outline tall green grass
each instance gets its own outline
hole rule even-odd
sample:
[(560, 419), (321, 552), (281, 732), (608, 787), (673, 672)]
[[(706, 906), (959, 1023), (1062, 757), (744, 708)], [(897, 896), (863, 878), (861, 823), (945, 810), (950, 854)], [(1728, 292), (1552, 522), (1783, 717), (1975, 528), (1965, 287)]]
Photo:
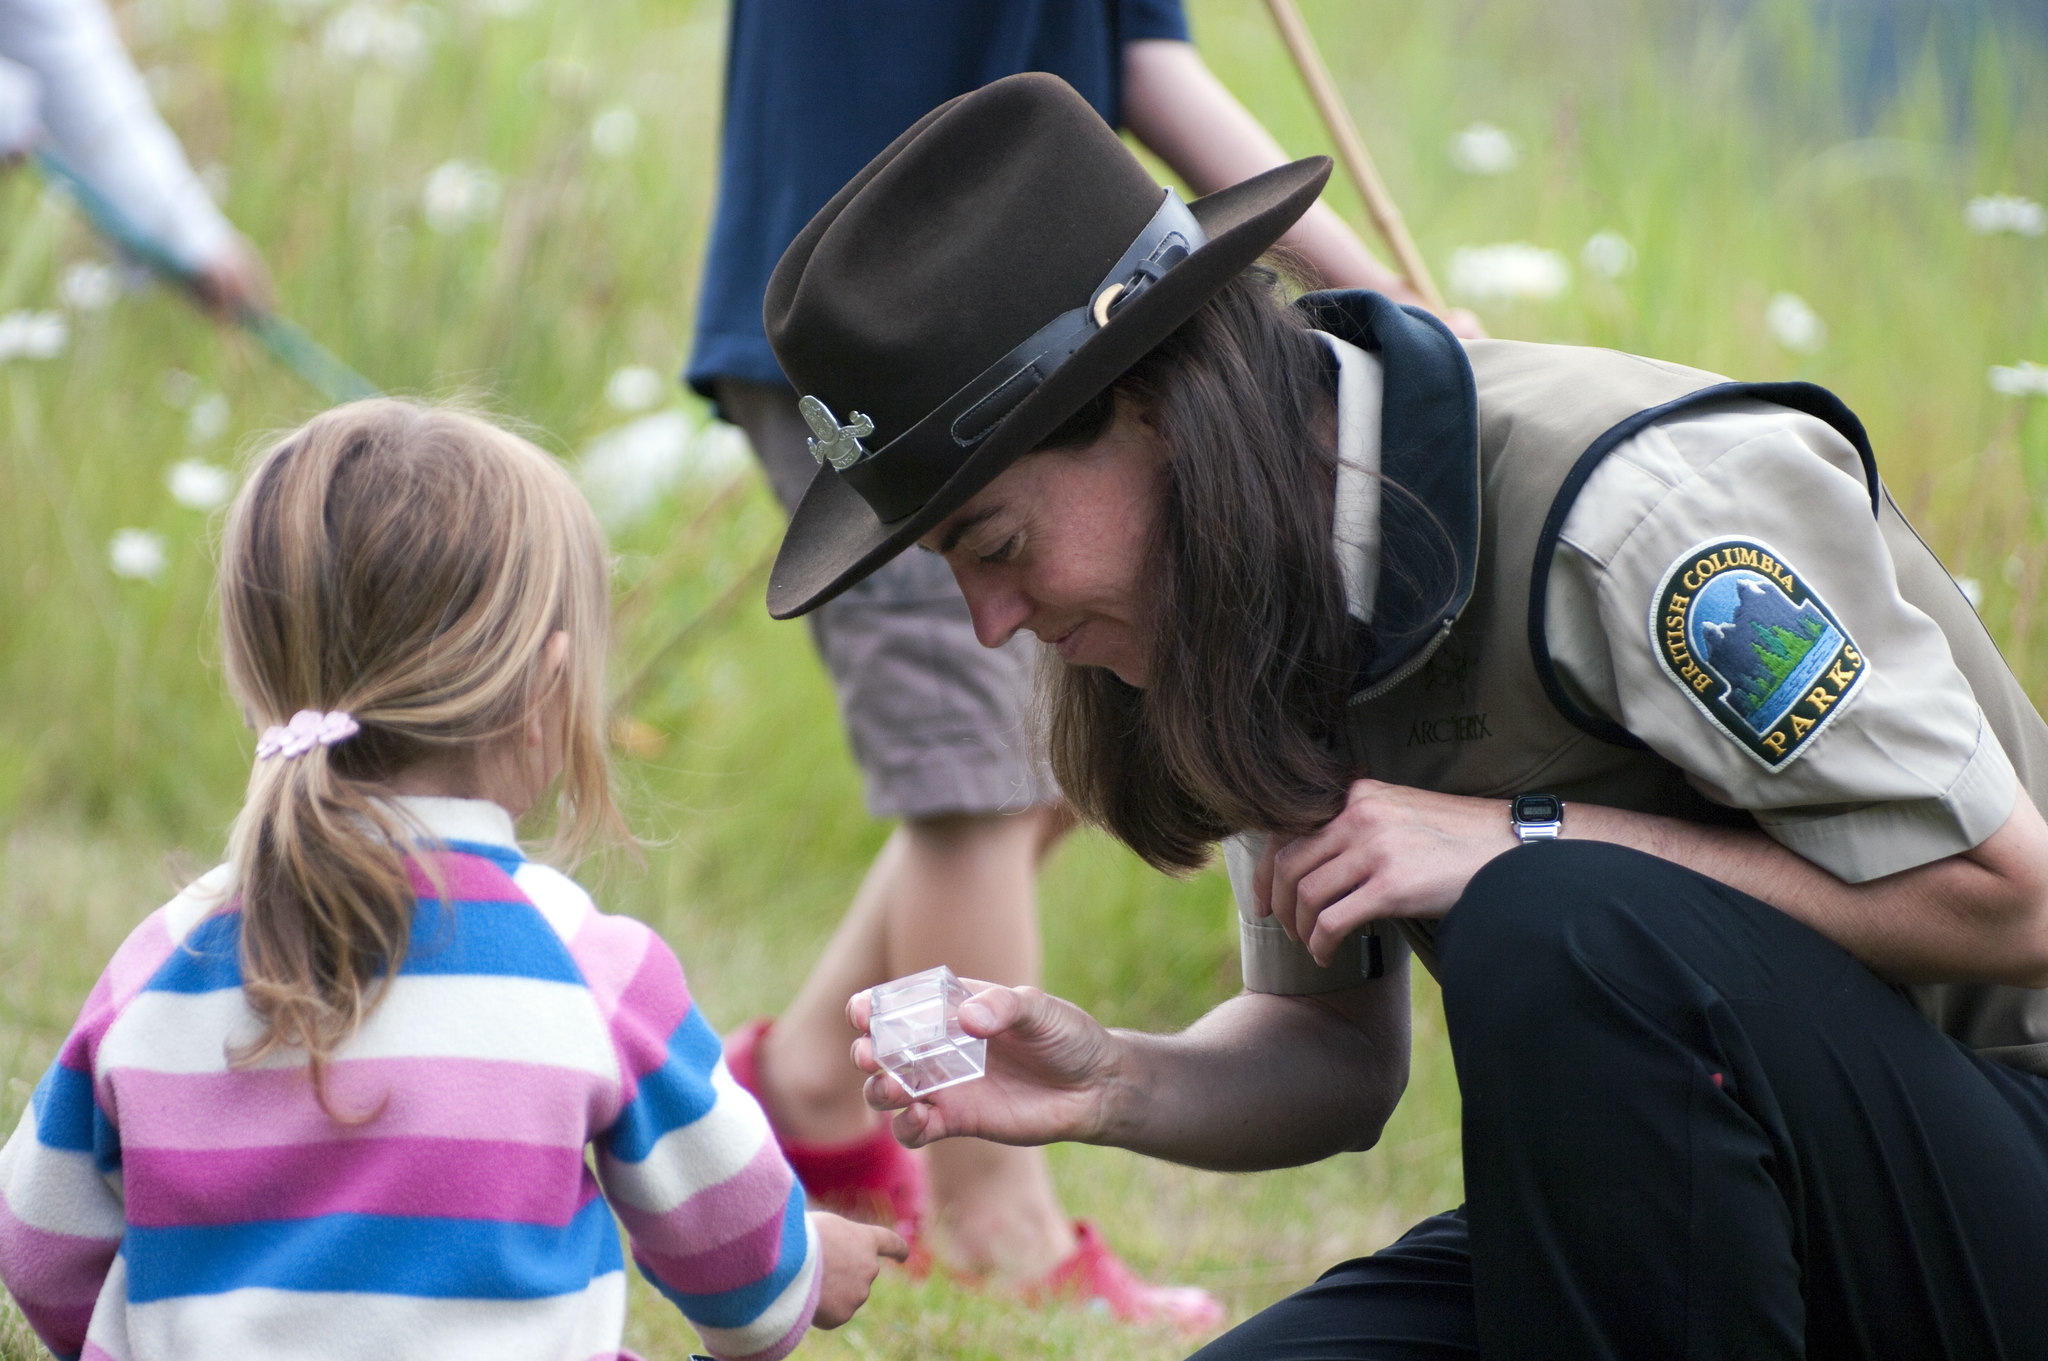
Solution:
[[(1963, 204), (1981, 192), (2048, 197), (2048, 59), (2024, 41), (1982, 38), (1964, 91), (1930, 59), (1905, 69), (1901, 94), (1868, 127), (1851, 125), (1829, 40), (1791, 0), (1672, 8), (1638, 0), (1402, 5), (1386, 0), (1305, 0), (1304, 8), (1438, 277), (1458, 246), (1520, 240), (1575, 258), (1595, 230), (1617, 230), (1635, 247), (1636, 269), (1611, 282), (1581, 270), (1565, 296), (1486, 309), (1496, 334), (1629, 348), (1748, 378), (1810, 377), (1839, 391), (1871, 426), (1887, 478), (1953, 569), (1982, 582), (1985, 616), (2030, 684), (2048, 676), (2048, 633), (2038, 623), (2048, 477), (2048, 403), (1993, 394), (1988, 367), (2048, 358), (2048, 240), (1969, 233)], [(138, 0), (122, 18), (166, 111), (200, 162), (225, 166), (228, 210), (269, 255), (286, 309), (356, 368), (393, 390), (480, 399), (567, 456), (625, 418), (604, 404), (605, 377), (627, 362), (673, 371), (684, 358), (715, 163), (723, 18), (715, 0), (592, 0), (504, 15), (470, 0), (408, 8), (430, 39), (413, 69), (345, 65), (324, 53), (331, 4)], [(65, 355), (0, 366), (0, 1119), (11, 1127), (102, 963), (130, 926), (221, 850), (252, 746), (221, 685), (209, 619), (211, 518), (172, 501), (164, 471), (186, 456), (230, 464), (319, 406), (312, 394), (248, 343), (155, 290), (78, 317)], [(803, 629), (766, 621), (743, 578), (780, 532), (770, 499), (754, 485), (699, 522), (711, 484), (687, 480), (616, 538), (622, 611), (618, 675), (635, 676), (676, 630), (741, 582), (738, 606), (710, 619), (647, 682), (633, 708), (646, 730), (623, 767), (631, 816), (648, 845), (596, 873), (608, 905), (649, 919), (675, 944), (712, 1019), (728, 1025), (789, 997), (887, 830), (870, 820)], [(1243, 1315), (1458, 1198), (1457, 1096), (1431, 989), (1418, 987), (1416, 1078), (1380, 1149), (1288, 1173), (1221, 1178), (1091, 1148), (1052, 1151), (1062, 1189), (1144, 1272), (1207, 1283)], [(1077, 836), (1043, 881), (1048, 984), (1122, 1025), (1182, 1025), (1235, 988), (1232, 912), (1219, 877), (1164, 881), (1097, 838)], [(1182, 1348), (1078, 1312), (1045, 1316), (944, 1279), (915, 1284), (897, 1274), (855, 1324), (809, 1344), (820, 1356), (1171, 1357)], [(1257, 0), (1190, 0), (1197, 36), (1218, 71), (1297, 153), (1328, 146)], [(0, 180), (0, 310), (54, 306), (63, 269), (103, 251), (72, 213), (22, 172)], [(450, 236), (429, 229), (419, 206), (426, 175), (452, 157), (488, 166), (503, 182), (502, 211)], [(1478, 178), (1451, 168), (1448, 139), (1479, 119), (1501, 126), (1522, 151), (1512, 173)], [(1826, 347), (1804, 356), (1778, 346), (1762, 320), (1769, 297), (1799, 293), (1828, 324)], [(112, 575), (106, 545), (125, 526), (163, 534), (169, 565), (154, 584)], [(631, 1339), (651, 1357), (682, 1357), (693, 1341), (671, 1309), (641, 1291)], [(638, 116), (639, 140), (617, 160), (592, 149), (592, 120), (619, 104)], [(229, 428), (193, 442), (193, 394), (225, 396)], [(28, 1355), (17, 1325), (0, 1309), (0, 1358)]]

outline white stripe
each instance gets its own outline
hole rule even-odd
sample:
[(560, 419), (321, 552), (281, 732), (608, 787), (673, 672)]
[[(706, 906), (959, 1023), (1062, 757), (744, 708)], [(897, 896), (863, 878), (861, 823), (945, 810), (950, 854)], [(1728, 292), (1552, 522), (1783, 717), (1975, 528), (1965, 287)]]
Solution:
[(99, 1294), (88, 1327), (88, 1341), (103, 1349), (118, 1361), (134, 1361), (136, 1354), (129, 1340), (126, 1318), (126, 1269), (124, 1257), (117, 1254)]
[(698, 1193), (726, 1181), (748, 1166), (772, 1136), (765, 1116), (756, 1100), (733, 1080), (721, 1058), (710, 1075), (717, 1102), (704, 1116), (661, 1137), (641, 1162), (626, 1162), (601, 1153), (600, 1166), (608, 1196), (640, 1210), (663, 1215)]
[(13, 1217), (34, 1228), (47, 1232), (112, 1240), (121, 1239), (126, 1227), (121, 1200), (98, 1170), (90, 1153), (46, 1147), (38, 1141), (31, 1107), (0, 1154), (0, 1195)]
[(749, 1324), (739, 1329), (718, 1329), (699, 1326), (698, 1330), (708, 1350), (723, 1356), (749, 1356), (770, 1347), (797, 1325), (810, 1298), (811, 1283), (819, 1268), (820, 1256), (815, 1224), (806, 1216), (806, 1253), (804, 1265), (781, 1294)]
[(233, 891), (233, 867), (227, 863), (213, 868), (189, 885), (163, 908), (164, 925), (173, 945), (181, 944), (197, 924), (224, 904)]
[(92, 1339), (124, 1358), (289, 1358), (293, 1361), (369, 1358), (388, 1361), (557, 1361), (615, 1354), (622, 1344), (627, 1292), (624, 1273), (615, 1271), (596, 1279), (582, 1292), (534, 1300), (433, 1299), (377, 1294), (295, 1291), (253, 1288), (126, 1307), (124, 1350), (103, 1341), (97, 1314)]
[(552, 867), (528, 862), (520, 867), (513, 877), (515, 885), (531, 902), (565, 943), (573, 939), (585, 921), (596, 909), (588, 894), (570, 878)]
[[(403, 975), (386, 988), (365, 1026), (336, 1054), (340, 1060), (421, 1057), (491, 1059), (551, 1065), (589, 1072), (615, 1082), (619, 1075), (610, 1036), (587, 989), (577, 984), (513, 977), (465, 975)], [(215, 1073), (228, 1071), (228, 1047), (253, 1043), (261, 1028), (237, 987), (196, 994), (144, 992), (109, 1026), (97, 1053), (97, 1067), (102, 1076), (121, 1068), (170, 1073)], [(259, 1066), (294, 1066), (303, 1060), (295, 1053), (278, 1053)]]

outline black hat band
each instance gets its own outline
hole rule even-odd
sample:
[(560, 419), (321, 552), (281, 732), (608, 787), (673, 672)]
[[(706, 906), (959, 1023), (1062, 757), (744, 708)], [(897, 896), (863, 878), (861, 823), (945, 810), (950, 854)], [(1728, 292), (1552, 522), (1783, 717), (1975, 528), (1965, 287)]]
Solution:
[(1158, 210), (1082, 305), (1060, 314), (979, 374), (901, 436), (859, 462), (836, 472), (865, 500), (883, 523), (893, 523), (918, 511), (957, 470), (969, 451), (1120, 311), (1170, 269), (1208, 242), (1207, 233), (1170, 186)]

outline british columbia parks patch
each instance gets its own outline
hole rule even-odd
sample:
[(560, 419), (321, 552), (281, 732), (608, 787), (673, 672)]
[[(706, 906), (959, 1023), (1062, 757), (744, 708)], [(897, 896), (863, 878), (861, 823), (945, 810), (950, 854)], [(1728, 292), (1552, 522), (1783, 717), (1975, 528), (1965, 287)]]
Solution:
[(1753, 539), (1723, 538), (1704, 542), (1672, 561), (1656, 593), (1649, 622), (1653, 647), (1668, 675), (1708, 717), (1768, 770), (1783, 769), (1815, 738), (1855, 694), (1869, 665), (1825, 602), (1780, 554)]

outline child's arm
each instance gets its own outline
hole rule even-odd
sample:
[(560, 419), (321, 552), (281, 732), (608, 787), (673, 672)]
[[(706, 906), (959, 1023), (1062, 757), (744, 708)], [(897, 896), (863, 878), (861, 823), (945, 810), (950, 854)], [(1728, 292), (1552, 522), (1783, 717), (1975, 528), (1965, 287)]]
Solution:
[(821, 1263), (819, 1228), (807, 1217), (804, 1197), (755, 1101), (728, 1076), (717, 1036), (690, 999), (680, 966), (665, 944), (639, 924), (607, 917), (601, 929), (646, 931), (646, 944), (632, 979), (621, 988), (611, 1027), (626, 1081), (621, 1112), (595, 1140), (598, 1177), (632, 1240), (634, 1259), (648, 1278), (690, 1319), (715, 1357), (770, 1361), (792, 1351), (817, 1315), (827, 1271)]
[(0, 1280), (42, 1340), (59, 1358), (74, 1358), (82, 1351), (94, 1306), (121, 1243), (125, 1227), (123, 1202), (105, 1173), (118, 1163), (118, 1148), (112, 1126), (98, 1110), (85, 1046), (76, 1032), (37, 1088), (16, 1132), (0, 1152)]
[[(1191, 43), (1168, 39), (1144, 39), (1124, 45), (1122, 121), (1143, 144), (1161, 158), (1198, 194), (1207, 194), (1290, 160), (1263, 126), (1214, 75)], [(1319, 273), (1324, 287), (1374, 289), (1405, 304), (1427, 306), (1402, 277), (1383, 265), (1354, 231), (1326, 203), (1318, 201), (1281, 240)], [(1471, 313), (1454, 308), (1445, 318), (1459, 335), (1481, 337), (1484, 331)]]

